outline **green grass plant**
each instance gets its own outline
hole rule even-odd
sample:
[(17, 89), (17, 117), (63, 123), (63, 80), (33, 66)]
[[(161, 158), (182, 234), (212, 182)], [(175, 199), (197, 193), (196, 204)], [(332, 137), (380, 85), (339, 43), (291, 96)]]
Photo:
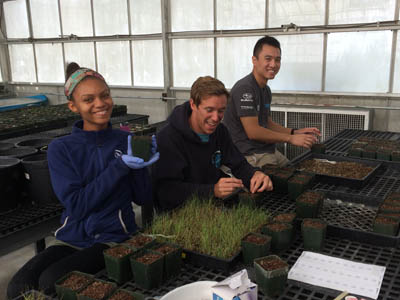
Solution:
[(148, 230), (148, 234), (160, 235), (167, 237), (169, 241), (173, 242), (180, 245), (185, 249), (212, 256), (225, 259), (230, 258), (240, 251), (241, 240), (247, 233), (255, 231), (268, 221), (269, 216), (268, 212), (254, 206), (240, 203), (236, 206), (229, 208), (215, 205), (213, 198), (205, 199), (201, 199), (197, 196), (193, 196), (182, 208), (168, 213), (156, 215), (151, 226)]

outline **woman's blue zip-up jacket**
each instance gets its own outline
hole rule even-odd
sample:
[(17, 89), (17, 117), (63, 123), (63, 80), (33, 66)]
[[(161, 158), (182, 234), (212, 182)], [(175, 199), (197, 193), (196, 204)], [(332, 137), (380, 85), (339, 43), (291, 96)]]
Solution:
[(98, 131), (86, 131), (82, 129), (83, 121), (79, 121), (74, 124), (71, 135), (61, 137), (52, 141), (48, 148), (47, 156), (52, 185), (55, 193), (65, 209), (64, 210), (61, 219), (62, 226), (54, 233), (57, 239), (78, 247), (89, 247), (95, 243), (120, 242), (126, 239), (137, 230), (133, 208), (133, 202), (140, 205), (151, 200), (151, 184), (147, 169), (132, 170), (124, 164), (119, 153), (127, 153), (127, 137), (130, 133), (111, 128), (111, 123), (106, 130)]

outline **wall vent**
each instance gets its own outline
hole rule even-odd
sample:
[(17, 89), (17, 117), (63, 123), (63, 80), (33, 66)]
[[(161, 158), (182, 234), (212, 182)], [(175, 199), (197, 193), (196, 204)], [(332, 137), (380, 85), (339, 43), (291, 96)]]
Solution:
[[(373, 115), (373, 110), (371, 109), (344, 107), (332, 107), (305, 105), (283, 105), (273, 104), (271, 110), (271, 116), (273, 121), (285, 127), (292, 128), (317, 127), (320, 130), (322, 135), (320, 141), (322, 142), (345, 129), (350, 129), (369, 130), (371, 127)], [(291, 160), (306, 151), (304, 148), (291, 145), (282, 144), (278, 144), (277, 148)]]

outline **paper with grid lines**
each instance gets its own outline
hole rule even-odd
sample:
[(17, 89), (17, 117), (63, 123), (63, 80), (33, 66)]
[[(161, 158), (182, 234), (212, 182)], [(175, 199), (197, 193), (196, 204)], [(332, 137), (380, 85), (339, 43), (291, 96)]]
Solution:
[(304, 251), (290, 270), (288, 276), (289, 279), (340, 291), (347, 291), (350, 293), (372, 298), (377, 300), (380, 290), (386, 267), (361, 263), (307, 251)]

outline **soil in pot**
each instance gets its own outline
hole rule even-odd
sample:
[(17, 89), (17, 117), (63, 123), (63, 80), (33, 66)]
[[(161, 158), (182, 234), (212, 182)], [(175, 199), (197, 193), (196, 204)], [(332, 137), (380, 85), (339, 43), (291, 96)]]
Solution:
[(398, 232), (399, 226), (399, 221), (395, 220), (395, 219), (379, 216), (375, 218), (373, 226), (373, 231), (379, 233), (387, 235), (396, 236)]
[(373, 168), (367, 165), (361, 163), (344, 161), (338, 161), (334, 164), (326, 162), (313, 159), (308, 160), (304, 161), (299, 164), (299, 169), (318, 174), (326, 175), (330, 176), (347, 178), (354, 179), (361, 179), (365, 177), (372, 172)]
[(256, 281), (261, 291), (266, 295), (270, 297), (274, 297), (278, 296), (283, 293), (287, 281), (288, 269), (288, 264), (275, 255), (271, 255), (265, 257), (254, 259), (254, 267), (256, 275)]
[(105, 263), (107, 274), (110, 279), (114, 280), (119, 283), (124, 283), (132, 278), (131, 266), (130, 265), (129, 256), (135, 252), (132, 248), (122, 245), (118, 245), (111, 248), (104, 250), (104, 255)]
[(135, 283), (142, 288), (149, 289), (156, 288), (161, 285), (163, 278), (163, 274), (164, 258), (162, 254), (152, 251), (148, 250), (144, 250), (139, 253), (130, 257), (131, 266), (134, 279)]
[(302, 194), (296, 199), (296, 216), (299, 218), (314, 218), (318, 217), (319, 214), (322, 209), (323, 203), (323, 199), (324, 195), (318, 192), (312, 191), (307, 191)]
[(296, 214), (294, 213), (283, 213), (275, 216), (272, 221), (274, 222), (272, 223), (286, 223), (294, 225), (293, 224), (296, 217)]
[(292, 240), (293, 234), (293, 227), (291, 224), (283, 223), (270, 223), (261, 228), (262, 233), (266, 235), (271, 236), (271, 247), (272, 251), (277, 252), (287, 249), (290, 245)]
[(144, 235), (139, 233), (140, 234), (137, 234), (133, 237), (123, 242), (125, 244), (132, 248), (132, 249), (137, 250), (150, 247), (155, 244), (155, 239), (152, 237)]
[(141, 293), (129, 291), (129, 290), (120, 289), (116, 291), (107, 299), (110, 300), (143, 300), (146, 298)]
[(138, 157), (142, 158), (144, 161), (148, 161), (150, 158), (151, 154), (152, 140), (151, 136), (138, 136), (136, 135), (132, 137), (131, 141), (132, 151), (132, 155)]
[(302, 234), (304, 247), (305, 250), (320, 251), (323, 249), (326, 233), (327, 224), (323, 221), (319, 219), (303, 219), (301, 230)]
[(113, 291), (116, 287), (116, 285), (109, 282), (104, 281), (100, 280), (96, 280), (91, 283), (88, 286), (78, 293), (78, 300), (85, 300), (89, 299), (100, 300), (106, 297), (113, 292)]
[(76, 293), (81, 290), (87, 286), (87, 285), (93, 281), (93, 277), (87, 274), (75, 271), (74, 271), (67, 274), (55, 283), (56, 291), (59, 298), (65, 300), (73, 300), (77, 299)]
[(154, 251), (160, 253), (164, 255), (164, 267), (163, 265), (164, 273), (164, 281), (165, 281), (173, 277), (177, 276), (180, 272), (182, 264), (182, 247), (178, 245), (166, 243), (155, 247), (154, 246)]
[(243, 260), (245, 264), (253, 264), (254, 258), (262, 257), (268, 255), (271, 245), (271, 237), (269, 236), (256, 233), (250, 233), (242, 239), (241, 244)]

